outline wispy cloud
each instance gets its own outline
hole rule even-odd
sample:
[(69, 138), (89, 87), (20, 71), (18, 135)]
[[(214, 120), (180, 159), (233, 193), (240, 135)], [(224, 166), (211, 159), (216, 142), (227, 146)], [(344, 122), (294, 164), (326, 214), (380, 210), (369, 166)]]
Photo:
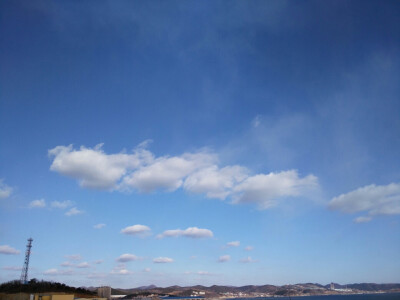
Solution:
[(242, 263), (253, 263), (257, 261), (255, 260), (254, 260), (249, 256), (245, 258), (243, 258), (239, 261)]
[(73, 275), (75, 274), (73, 270), (59, 270), (55, 268), (53, 268), (51, 269), (45, 270), (43, 273), (43, 275), (53, 276), (64, 275)]
[(3, 179), (0, 179), (0, 200), (8, 198), (11, 194), (13, 189), (9, 186), (3, 182)]
[(231, 260), (231, 259), (230, 255), (223, 255), (218, 258), (218, 262), (222, 263), (223, 262), (227, 262)]
[(252, 126), (255, 128), (259, 127), (259, 126), (261, 122), (261, 117), (262, 116), (258, 115), (252, 120)]
[(248, 246), (243, 249), (246, 251), (251, 251), (255, 248), (252, 246)]
[(105, 227), (107, 225), (103, 223), (99, 223), (101, 224), (97, 224), (92, 227), (95, 229), (101, 229)]
[(101, 264), (105, 261), (103, 260), (97, 260), (92, 262), (94, 264)]
[(66, 258), (73, 261), (77, 261), (82, 260), (82, 256), (79, 254), (75, 254), (71, 255), (65, 255)]
[(0, 254), (13, 255), (21, 254), (20, 253), (20, 251), (14, 248), (9, 246), (10, 245), (0, 245)]
[(207, 229), (203, 229), (195, 227), (190, 227), (184, 230), (179, 229), (169, 230), (164, 231), (162, 234), (157, 235), (157, 238), (172, 237), (180, 237), (180, 236), (192, 238), (206, 238), (213, 237), (213, 233), (211, 230)]
[(225, 245), (228, 247), (239, 247), (240, 245), (240, 241), (231, 241), (233, 242), (229, 242)]
[(70, 209), (64, 214), (67, 216), (73, 216), (77, 215), (82, 214), (85, 212), (78, 209), (75, 207), (74, 207)]
[(191, 271), (188, 271), (184, 272), (184, 274), (189, 275), (195, 275), (206, 276), (213, 275), (210, 272), (206, 271), (199, 271), (195, 272)]
[(371, 220), (373, 216), (380, 215), (400, 215), (400, 183), (392, 183), (387, 185), (376, 185), (374, 184), (362, 187), (345, 194), (342, 194), (332, 199), (329, 204), (329, 208), (333, 210), (338, 210), (342, 212), (351, 214), (363, 212), (369, 215), (357, 217), (354, 221), (357, 223), (367, 222)]
[(356, 223), (364, 223), (368, 222), (372, 220), (372, 217), (366, 216), (361, 216), (354, 219), (355, 224)]
[(45, 199), (37, 199), (39, 200), (34, 200), (30, 202), (29, 207), (32, 208), (42, 208), (46, 207), (46, 204)]
[(72, 263), (68, 261), (66, 261), (62, 263), (61, 262), (60, 266), (65, 267), (75, 267), (75, 264)]
[(65, 209), (73, 205), (74, 203), (72, 201), (68, 200), (64, 201), (52, 201), (51, 203), (51, 207), (55, 208), (64, 209)]

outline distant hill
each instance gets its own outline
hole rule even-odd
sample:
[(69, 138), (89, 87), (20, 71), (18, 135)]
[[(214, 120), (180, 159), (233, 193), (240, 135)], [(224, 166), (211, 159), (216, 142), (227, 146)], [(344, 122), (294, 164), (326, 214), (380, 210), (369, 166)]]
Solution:
[[(273, 285), (249, 285), (236, 287), (234, 286), (226, 286), (214, 285), (209, 287), (198, 285), (185, 287), (177, 286), (178, 285), (163, 288), (152, 285), (129, 289), (119, 289), (120, 294), (128, 294), (128, 298), (141, 295), (154, 294), (176, 296), (188, 296), (197, 291), (205, 292), (204, 296), (207, 298), (220, 296), (224, 294), (231, 293), (237, 295), (241, 293), (250, 295), (265, 294), (280, 296), (301, 295), (312, 295), (331, 294), (336, 292), (331, 290), (330, 289), (330, 285), (323, 285), (316, 283), (300, 283), (298, 284), (277, 286)], [(387, 292), (400, 291), (400, 284), (386, 284), (364, 283), (352, 284), (345, 285), (335, 284), (335, 289), (344, 289), (346, 288), (360, 291), (361, 292), (368, 292), (385, 291)]]

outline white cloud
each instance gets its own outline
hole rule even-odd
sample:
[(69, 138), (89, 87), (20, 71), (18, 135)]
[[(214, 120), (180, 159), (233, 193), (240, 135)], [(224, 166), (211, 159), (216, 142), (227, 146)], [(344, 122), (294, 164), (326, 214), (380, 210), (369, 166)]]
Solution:
[(190, 192), (197, 193), (203, 193), (209, 198), (215, 198), (223, 200), (230, 195), (233, 187), (238, 183), (244, 180), (247, 176), (247, 171), (244, 167), (236, 166), (228, 166), (220, 169), (215, 165), (209, 167), (201, 169), (187, 177), (184, 184), (184, 188)]
[(211, 230), (207, 229), (203, 229), (195, 227), (190, 227), (184, 230), (179, 229), (169, 230), (164, 231), (163, 233), (158, 235), (157, 238), (172, 237), (180, 237), (180, 236), (192, 238), (204, 238), (213, 237), (213, 233)]
[(77, 268), (90, 268), (90, 266), (88, 262), (83, 262), (81, 263), (76, 265)]
[(55, 268), (51, 268), (53, 269), (49, 269), (43, 272), (43, 275), (53, 276), (56, 275), (74, 275), (74, 274), (73, 270), (59, 270)]
[(214, 162), (216, 158), (214, 155), (204, 152), (200, 152), (198, 153), (186, 153), (180, 156), (168, 157), (162, 157), (158, 158), (148, 165), (140, 168), (136, 171), (125, 178), (124, 183), (126, 186), (134, 188), (141, 192), (151, 192), (159, 189), (163, 189), (169, 191), (173, 191), (182, 186), (184, 178), (195, 171), (205, 167)]
[(4, 183), (2, 178), (0, 181), (0, 200), (8, 198), (11, 194), (12, 192), (12, 188)]
[(132, 274), (134, 273), (126, 269), (113, 269), (111, 272), (111, 274), (120, 275), (127, 275)]
[(67, 209), (65, 208), (69, 207), (73, 205), (73, 202), (69, 200), (65, 200), (67, 201), (52, 201), (51, 203), (51, 207), (62, 209)]
[(20, 251), (16, 249), (11, 247), (8, 245), (0, 245), (0, 254), (13, 255), (21, 254), (20, 253)]
[(145, 272), (151, 272), (151, 268), (146, 268), (142, 270)]
[(70, 260), (77, 261), (82, 260), (82, 256), (79, 254), (75, 254), (71, 255), (66, 255), (65, 257)]
[(224, 256), (220, 256), (218, 260), (218, 262), (227, 262), (231, 260), (231, 259), (230, 255), (222, 255)]
[(117, 260), (119, 262), (125, 262), (141, 260), (143, 258), (137, 257), (137, 256), (133, 254), (130, 254), (126, 253), (128, 254), (123, 254), (115, 260)]
[(240, 241), (231, 241), (233, 242), (229, 242), (225, 245), (228, 247), (236, 247), (240, 246)]
[(92, 227), (95, 229), (101, 229), (107, 225), (103, 223), (99, 223), (101, 224), (97, 224)]
[(374, 184), (362, 187), (345, 194), (342, 194), (332, 199), (329, 204), (329, 209), (338, 210), (345, 213), (351, 213), (366, 212), (370, 216), (361, 217), (354, 219), (357, 223), (370, 221), (373, 216), (378, 215), (395, 215), (400, 214), (400, 183), (390, 183), (392, 184), (378, 186)]
[(153, 261), (155, 263), (172, 263), (174, 260), (172, 258), (164, 257), (157, 257), (159, 258), (154, 258)]
[(234, 192), (236, 193), (233, 198), (234, 199), (233, 203), (256, 203), (260, 209), (267, 209), (276, 205), (279, 198), (288, 197), (300, 196), (305, 194), (318, 186), (317, 179), (314, 175), (310, 175), (300, 178), (296, 170), (290, 170), (288, 171), (283, 171), (278, 173), (260, 174), (249, 177), (234, 188)]
[(254, 260), (249, 256), (240, 260), (241, 263), (252, 263), (257, 261), (255, 260)]
[(151, 230), (148, 226), (139, 224), (134, 225), (130, 226), (129, 226), (121, 230), (121, 233), (129, 235), (140, 236), (144, 236), (150, 233), (151, 231)]
[(44, 199), (40, 199), (38, 200), (34, 200), (30, 202), (29, 207), (32, 208), (42, 208), (46, 207), (46, 203)]
[(127, 154), (123, 153), (107, 155), (102, 150), (102, 143), (91, 149), (83, 146), (78, 150), (73, 149), (73, 145), (65, 146), (58, 146), (48, 151), (49, 155), (54, 159), (49, 169), (64, 175), (77, 179), (82, 187), (101, 189), (110, 189), (115, 188), (118, 181), (126, 174), (129, 169), (138, 168), (142, 161), (146, 161), (147, 159), (151, 159), (151, 155), (148, 151), (141, 149), (136, 150), (133, 154)]
[(84, 212), (80, 210), (79, 210), (75, 207), (72, 208), (65, 213), (66, 216), (72, 216), (76, 215), (81, 214)]
[(372, 220), (372, 217), (366, 216), (361, 216), (354, 219), (355, 224), (356, 223), (364, 223), (368, 222)]
[(204, 150), (192, 153), (186, 153), (175, 156), (164, 156), (156, 157), (149, 151), (145, 149), (146, 143), (138, 146), (131, 154), (122, 153), (106, 154), (102, 149), (102, 144), (92, 148), (82, 147), (76, 150), (71, 146), (57, 146), (49, 151), (49, 156), (53, 159), (50, 169), (64, 175), (77, 179), (82, 187), (108, 190), (150, 192), (162, 190), (171, 192), (181, 188), (190, 193), (200, 193), (209, 198), (214, 198), (223, 200), (230, 197), (233, 203), (254, 203), (262, 209), (266, 209), (277, 204), (280, 198), (303, 196), (314, 188), (318, 186), (317, 177), (310, 175), (301, 178), (295, 170), (291, 170), (273, 173), (250, 176), (251, 172), (244, 167), (238, 165), (218, 166), (218, 155)]
[(243, 249), (247, 251), (251, 251), (255, 248), (252, 246), (248, 246)]

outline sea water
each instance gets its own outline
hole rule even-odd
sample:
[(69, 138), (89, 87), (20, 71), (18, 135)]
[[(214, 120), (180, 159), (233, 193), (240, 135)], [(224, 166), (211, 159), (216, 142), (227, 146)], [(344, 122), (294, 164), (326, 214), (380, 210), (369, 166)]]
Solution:
[(290, 297), (271, 297), (263, 298), (265, 297), (255, 298), (240, 298), (243, 300), (290, 300), (288, 299), (297, 300), (400, 300), (400, 293), (387, 293), (383, 294), (364, 294), (342, 295), (331, 295), (309, 296), (300, 296), (294, 297), (296, 296)]

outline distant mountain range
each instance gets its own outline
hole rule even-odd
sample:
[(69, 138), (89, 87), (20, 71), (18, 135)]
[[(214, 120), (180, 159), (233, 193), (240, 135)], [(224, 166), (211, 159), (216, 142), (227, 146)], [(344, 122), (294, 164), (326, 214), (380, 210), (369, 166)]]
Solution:
[(249, 285), (237, 287), (233, 286), (223, 286), (215, 285), (208, 287), (200, 285), (186, 287), (176, 286), (178, 285), (163, 288), (152, 285), (128, 289), (112, 289), (112, 294), (127, 295), (135, 296), (140, 295), (155, 294), (177, 296), (189, 296), (201, 292), (201, 295), (208, 297), (215, 297), (245, 294), (254, 296), (263, 294), (276, 295), (314, 295), (338, 293), (344, 292), (343, 290), (349, 289), (362, 292), (376, 292), (380, 291), (385, 292), (400, 292), (400, 284), (388, 284), (362, 283), (342, 285), (334, 283), (335, 290), (330, 289), (330, 284), (326, 285), (322, 285), (317, 283), (301, 283), (303, 284), (285, 285), (280, 286), (270, 285)]

